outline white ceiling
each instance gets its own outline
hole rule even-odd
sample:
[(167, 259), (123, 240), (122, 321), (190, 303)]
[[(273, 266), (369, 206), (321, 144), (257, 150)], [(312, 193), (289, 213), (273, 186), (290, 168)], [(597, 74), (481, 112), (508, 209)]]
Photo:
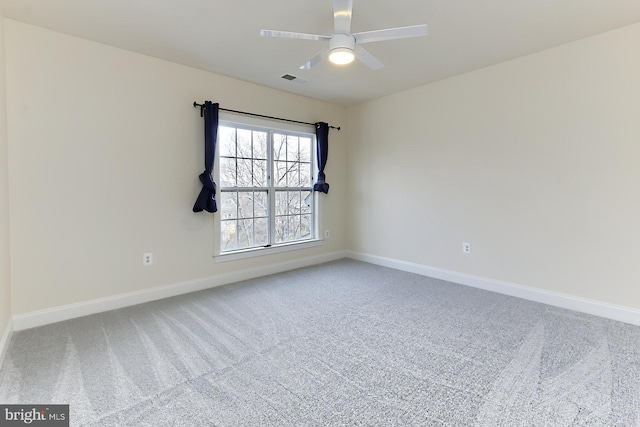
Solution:
[[(386, 65), (382, 70), (372, 71), (359, 62), (340, 67), (324, 62), (309, 70), (298, 70), (299, 66), (325, 46), (321, 42), (287, 39), (261, 38), (259, 32), (262, 28), (329, 35), (333, 33), (333, 0), (4, 0), (0, 0), (5, 17), (205, 70), (343, 105), (348, 105), (414, 87), (531, 53), (640, 21), (640, 0), (354, 0), (352, 32), (357, 32), (425, 23), (429, 25), (429, 35), (425, 37), (368, 44), (365, 48)], [(280, 78), (286, 73), (302, 77), (307, 83), (290, 82)]]

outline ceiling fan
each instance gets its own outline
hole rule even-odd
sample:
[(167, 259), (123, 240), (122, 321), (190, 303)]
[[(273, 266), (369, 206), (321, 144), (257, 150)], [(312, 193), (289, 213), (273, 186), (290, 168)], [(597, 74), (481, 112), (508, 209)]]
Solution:
[(427, 24), (370, 31), (350, 34), (353, 0), (333, 0), (335, 34), (328, 36), (284, 31), (266, 30), (261, 30), (261, 36), (300, 39), (329, 42), (329, 47), (315, 55), (299, 68), (304, 69), (309, 69), (328, 56), (331, 62), (341, 65), (350, 63), (356, 58), (373, 70), (377, 70), (385, 66), (380, 61), (359, 45), (367, 43), (422, 36), (427, 35)]

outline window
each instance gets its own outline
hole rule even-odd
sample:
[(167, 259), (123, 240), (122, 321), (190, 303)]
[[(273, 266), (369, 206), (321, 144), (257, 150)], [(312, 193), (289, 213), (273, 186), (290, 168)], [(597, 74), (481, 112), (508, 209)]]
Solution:
[(223, 254), (315, 240), (316, 213), (312, 181), (313, 177), (313, 156), (315, 145), (315, 135), (311, 134), (221, 122), (218, 131), (220, 200), (219, 206), (220, 222), (220, 240), (219, 253)]

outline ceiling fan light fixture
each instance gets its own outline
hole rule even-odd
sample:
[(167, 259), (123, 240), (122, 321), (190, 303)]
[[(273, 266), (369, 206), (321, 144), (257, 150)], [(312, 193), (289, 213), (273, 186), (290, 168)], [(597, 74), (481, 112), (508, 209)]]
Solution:
[(329, 55), (329, 60), (333, 63), (339, 65), (345, 65), (350, 63), (354, 61), (355, 57), (353, 50), (348, 48), (340, 47), (342, 48), (336, 48), (332, 50)]

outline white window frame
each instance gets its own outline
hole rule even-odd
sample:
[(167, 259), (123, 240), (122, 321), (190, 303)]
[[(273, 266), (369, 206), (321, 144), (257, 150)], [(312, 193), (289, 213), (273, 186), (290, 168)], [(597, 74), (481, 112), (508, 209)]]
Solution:
[[(323, 241), (320, 231), (321, 227), (322, 198), (318, 196), (318, 192), (312, 191), (313, 203), (313, 210), (312, 239), (276, 244), (265, 247), (257, 247), (226, 252), (221, 252), (221, 217), (220, 212), (214, 214), (214, 223), (215, 245), (214, 258), (215, 262), (223, 262), (243, 259), (315, 247), (322, 245)], [(239, 126), (245, 128), (255, 128), (261, 130), (267, 129), (273, 132), (281, 132), (299, 134), (312, 137), (311, 157), (312, 179), (311, 187), (318, 172), (317, 168), (316, 147), (317, 142), (314, 129), (308, 126), (287, 123), (278, 123), (253, 117), (242, 116), (230, 113), (220, 112), (219, 117), (219, 126)], [(220, 204), (221, 187), (220, 182), (220, 163), (219, 148), (217, 146), (215, 156), (214, 180), (218, 184), (217, 199)], [(270, 202), (270, 209), (268, 213), (269, 223), (270, 225), (274, 214), (274, 207)], [(272, 153), (268, 153), (270, 171), (273, 165)], [(269, 224), (271, 234), (273, 230)], [(273, 143), (269, 143), (270, 148)]]

